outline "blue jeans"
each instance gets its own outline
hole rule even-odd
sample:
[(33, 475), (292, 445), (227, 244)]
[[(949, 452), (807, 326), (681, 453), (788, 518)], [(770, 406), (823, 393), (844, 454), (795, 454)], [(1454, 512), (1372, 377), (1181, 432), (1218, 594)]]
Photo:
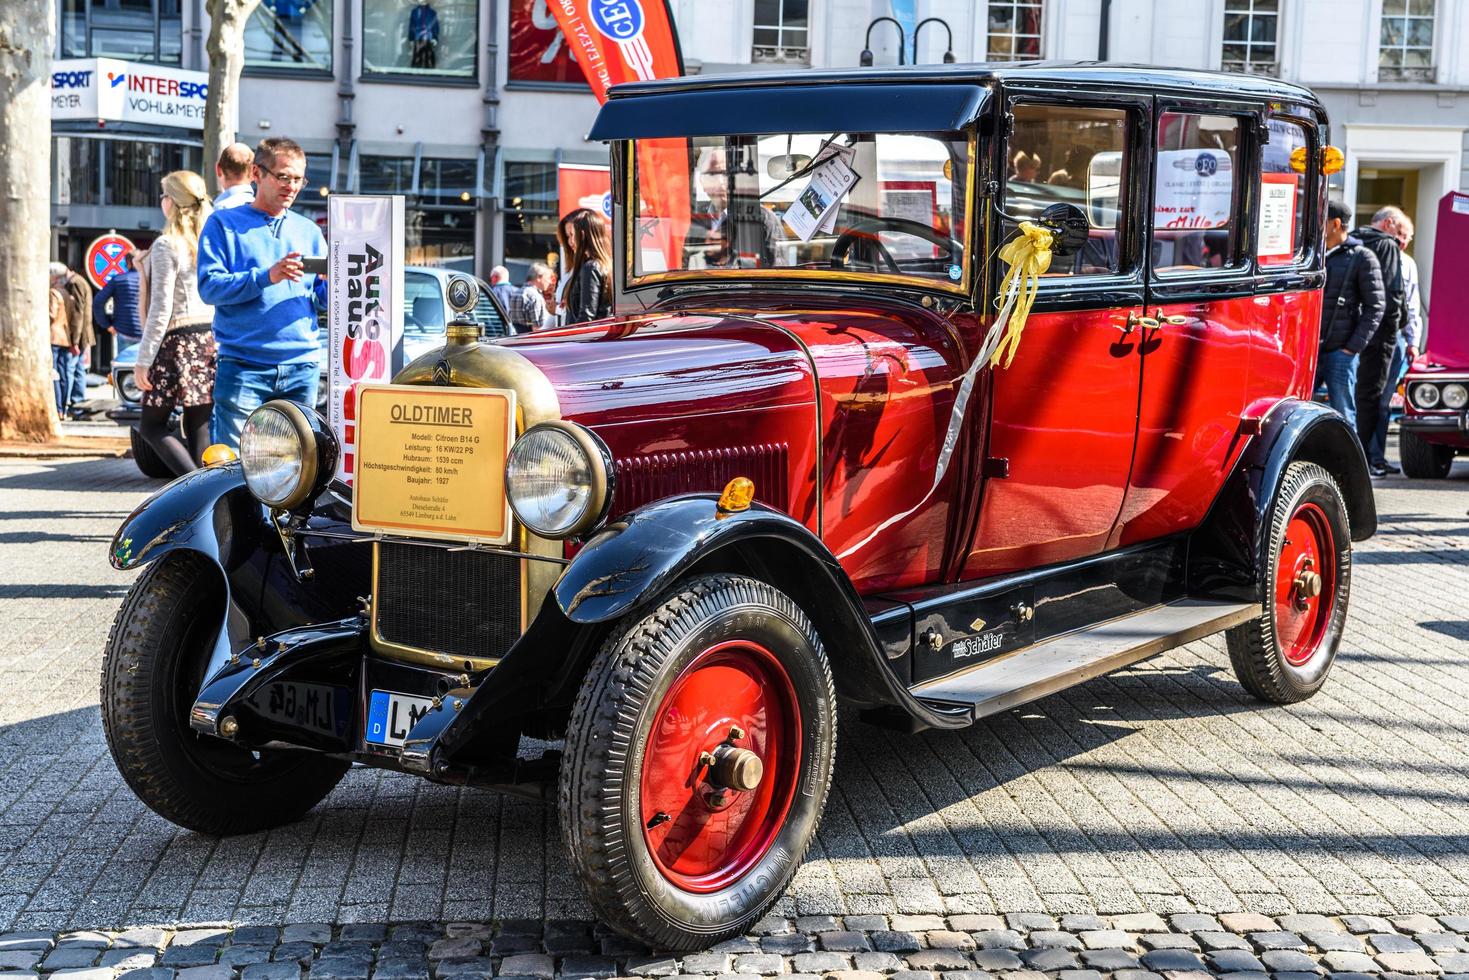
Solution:
[(1390, 361), (1386, 378), (1387, 382), (1378, 406), (1377, 422), (1371, 442), (1366, 448), (1369, 462), (1380, 464), (1386, 463), (1385, 454), (1391, 410), (1391, 401), (1399, 383), (1409, 366), (1406, 362), (1406, 344), (1400, 333), (1397, 339)]
[(87, 351), (84, 347), (81, 355), (75, 355), (70, 384), (69, 406), (74, 406), (86, 400), (86, 377), (87, 373), (86, 360)]
[(1329, 405), (1343, 416), (1351, 427), (1355, 429), (1356, 423), (1355, 395), (1358, 354), (1349, 354), (1343, 348), (1321, 354), (1318, 365), (1316, 382), (1318, 387), (1324, 380)]
[(260, 365), (228, 357), (219, 357), (214, 392), (214, 404), (211, 422), (211, 441), (238, 450), (240, 434), (247, 416), (267, 400), (284, 399), (314, 410), (316, 403), (320, 369), (316, 360), (276, 365)]
[(70, 347), (53, 346), (53, 367), (57, 377), (52, 381), (58, 414), (64, 415), (70, 405), (72, 385), (75, 364), (80, 361), (80, 356), (71, 353)]

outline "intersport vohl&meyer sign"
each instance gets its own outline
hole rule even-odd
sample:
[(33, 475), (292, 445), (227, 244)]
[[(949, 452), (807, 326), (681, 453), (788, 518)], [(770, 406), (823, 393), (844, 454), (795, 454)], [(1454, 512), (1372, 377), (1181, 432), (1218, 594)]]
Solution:
[(202, 130), (208, 89), (207, 73), (104, 58), (62, 59), (52, 63), (52, 120), (96, 120), (125, 122)]

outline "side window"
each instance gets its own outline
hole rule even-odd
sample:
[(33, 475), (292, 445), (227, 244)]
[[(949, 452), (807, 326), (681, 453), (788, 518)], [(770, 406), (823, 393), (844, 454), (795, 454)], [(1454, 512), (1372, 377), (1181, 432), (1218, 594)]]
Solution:
[(490, 297), (487, 287), (482, 285), (479, 292), (479, 298), (473, 311), (473, 318), (481, 327), (482, 334), (494, 337), (505, 336), (510, 333), (504, 321)]
[[(1034, 220), (1049, 206), (1060, 203), (1074, 204), (1085, 212), (1090, 226), (1089, 243), (1074, 255), (1054, 260), (1046, 277), (1115, 273), (1123, 269), (1123, 197), (1131, 169), (1127, 139), (1127, 111), (1120, 109), (1017, 104), (1014, 108), (1014, 131), (1008, 146), (1005, 212), (1020, 218)], [(1002, 241), (1009, 241), (1015, 234), (1016, 226), (1006, 221)]]
[(1240, 224), (1238, 219), (1241, 124), (1237, 117), (1183, 112), (1165, 112), (1159, 116), (1153, 216), (1153, 271), (1162, 275), (1238, 265)]
[(444, 333), (446, 321), (442, 295), (438, 280), (433, 276), (422, 273), (404, 272), (404, 332), (411, 337), (421, 337)]
[(1315, 157), (1310, 151), (1311, 135), (1306, 127), (1297, 122), (1281, 118), (1271, 118), (1268, 122), (1269, 142), (1263, 147), (1259, 213), (1257, 224), (1255, 249), (1258, 262), (1263, 266), (1293, 263), (1303, 258), (1306, 245), (1306, 203), (1310, 161)]

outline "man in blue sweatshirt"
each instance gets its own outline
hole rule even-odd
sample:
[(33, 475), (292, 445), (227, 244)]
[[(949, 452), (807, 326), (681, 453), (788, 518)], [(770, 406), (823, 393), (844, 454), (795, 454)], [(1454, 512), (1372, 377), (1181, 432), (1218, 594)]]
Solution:
[(311, 408), (316, 404), (320, 354), (316, 310), (325, 304), (325, 282), (303, 272), (302, 257), (325, 257), (328, 248), (316, 222), (288, 210), (305, 184), (305, 155), (299, 145), (285, 137), (262, 139), (256, 150), (252, 171), (257, 190), (251, 204), (214, 212), (205, 224), (199, 245), (197, 270), (200, 298), (215, 308), (214, 333), (218, 359), (211, 430), (211, 441), (236, 448), (246, 416), (265, 401), (283, 398)]
[(140, 276), (137, 267), (137, 251), (129, 251), (123, 260), (124, 271), (112, 277), (95, 295), (93, 301), (93, 323), (115, 336), (117, 354), (140, 342), (142, 334), (139, 307)]

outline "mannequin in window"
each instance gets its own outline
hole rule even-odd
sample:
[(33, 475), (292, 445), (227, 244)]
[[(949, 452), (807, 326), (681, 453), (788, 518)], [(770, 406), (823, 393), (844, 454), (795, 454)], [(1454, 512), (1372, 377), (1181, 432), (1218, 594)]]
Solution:
[(434, 69), (436, 65), (436, 50), (440, 35), (440, 27), (438, 14), (428, 0), (417, 0), (417, 4), (411, 9), (407, 29), (407, 39), (411, 48), (411, 67), (417, 69)]

